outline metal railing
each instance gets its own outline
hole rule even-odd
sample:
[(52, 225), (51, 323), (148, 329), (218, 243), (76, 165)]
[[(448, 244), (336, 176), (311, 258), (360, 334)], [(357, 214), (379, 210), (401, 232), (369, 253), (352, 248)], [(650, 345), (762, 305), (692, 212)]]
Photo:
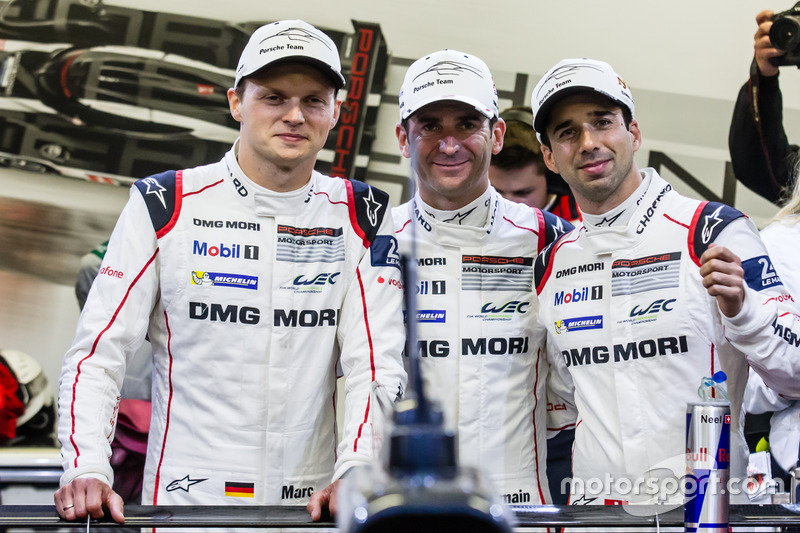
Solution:
[[(249, 528), (336, 528), (335, 522), (329, 516), (319, 522), (312, 522), (304, 506), (156, 506), (125, 505), (126, 524), (116, 524), (109, 518), (91, 521), (90, 527), (116, 528), (127, 527), (152, 528), (201, 528), (224, 527)], [(626, 506), (512, 506), (517, 520), (516, 527), (560, 527), (615, 528), (684, 526), (683, 507), (678, 507), (664, 512), (657, 506), (636, 506), (635, 515), (628, 511)], [(800, 526), (800, 505), (730, 505), (729, 524), (733, 527), (777, 527)], [(0, 507), (0, 528), (31, 528), (43, 530), (85, 526), (86, 522), (68, 522), (58, 517), (54, 505), (8, 505)]]

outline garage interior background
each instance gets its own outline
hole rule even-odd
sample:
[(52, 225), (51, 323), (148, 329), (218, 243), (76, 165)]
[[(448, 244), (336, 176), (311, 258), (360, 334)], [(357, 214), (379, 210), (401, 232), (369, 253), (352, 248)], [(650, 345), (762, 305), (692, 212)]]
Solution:
[[(338, 34), (344, 57), (352, 59), (360, 46), (354, 20), (378, 29), (385, 47), (385, 73), (378, 72), (362, 99), (366, 106), (363, 150), (354, 161), (359, 177), (390, 192), (395, 204), (404, 200), (408, 164), (399, 154), (393, 130), (398, 117), (397, 95), (406, 67), (415, 59), (434, 50), (451, 47), (483, 58), (494, 72), (501, 107), (528, 104), (529, 93), (542, 73), (561, 58), (586, 56), (611, 62), (633, 91), (645, 144), (636, 157), (639, 166), (653, 165), (685, 195), (726, 200), (763, 225), (777, 209), (734, 182), (728, 166), (727, 133), (735, 98), (749, 71), (756, 13), (768, 7), (780, 12), (791, 5), (768, 5), (752, 0), (726, 0), (651, 2), (624, 0), (603, 3), (587, 0), (560, 2), (497, 0), (492, 2), (408, 0), (400, 3), (360, 0), (288, 2), (157, 0), (105, 1), (107, 8), (167, 13), (180, 18), (193, 17), (225, 26), (297, 17)], [(95, 153), (95, 160), (114, 163), (116, 171), (83, 171), (69, 177), (54, 173), (34, 173), (11, 168), (0, 169), (0, 347), (23, 350), (40, 360), (55, 392), (62, 355), (70, 345), (79, 313), (73, 287), (81, 256), (108, 237), (129, 193), (124, 179), (145, 177), (118, 171), (126, 162), (126, 147), (112, 146)], [(781, 77), (785, 109), (785, 124), (790, 141), (800, 142), (800, 73), (793, 67), (783, 67)], [(32, 17), (50, 16), (71, 6), (91, 19), (97, 0), (14, 0), (5, 14), (36, 3)], [(190, 144), (211, 154), (215, 146), (227, 147), (236, 132), (223, 126)], [(36, 28), (29, 28), (27, 36), (3, 40), (2, 51), (14, 51), (13, 39), (46, 41)], [(0, 96), (0, 109), (6, 114), (21, 104), (7, 92)], [(320, 158), (329, 169), (336, 165), (336, 138)], [(73, 141), (86, 141), (89, 134), (76, 127)], [(53, 109), (37, 105), (34, 111), (53, 115)], [(4, 143), (20, 134), (6, 129)], [(210, 71), (225, 76), (224, 67), (216, 66)], [(51, 160), (59, 159), (51, 147)], [(199, 42), (209, 37), (195, 34)], [(198, 157), (194, 151), (184, 157)]]

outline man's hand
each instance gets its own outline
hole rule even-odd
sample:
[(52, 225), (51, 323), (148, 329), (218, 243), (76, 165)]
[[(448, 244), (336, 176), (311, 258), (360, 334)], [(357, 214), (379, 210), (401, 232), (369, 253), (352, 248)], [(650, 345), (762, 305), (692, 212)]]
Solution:
[(331, 515), (335, 516), (337, 509), (337, 492), (340, 481), (339, 479), (322, 490), (313, 493), (307, 506), (307, 509), (313, 521), (317, 521), (321, 518), (323, 509), (327, 507)]
[(773, 23), (770, 19), (775, 13), (771, 10), (765, 10), (756, 15), (756, 21), (758, 25), (757, 31), (754, 37), (754, 43), (755, 57), (759, 71), (762, 76), (770, 77), (778, 74), (778, 67), (771, 63), (770, 59), (784, 54), (775, 48), (774, 48), (769, 38), (769, 32)]
[(73, 520), (84, 519), (89, 515), (96, 519), (102, 518), (104, 514), (103, 509), (105, 508), (109, 510), (113, 519), (117, 522), (124, 523), (123, 506), (123, 499), (109, 487), (106, 483), (95, 478), (76, 478), (70, 483), (60, 488), (54, 495), (54, 500), (59, 516), (67, 520)]
[(735, 316), (742, 310), (745, 295), (744, 280), (744, 271), (739, 257), (728, 249), (722, 246), (711, 244), (708, 250), (702, 254), (700, 261), (701, 265), (700, 272), (703, 279), (703, 285), (707, 290), (708, 294), (716, 298), (719, 309), (725, 316), (730, 318)]

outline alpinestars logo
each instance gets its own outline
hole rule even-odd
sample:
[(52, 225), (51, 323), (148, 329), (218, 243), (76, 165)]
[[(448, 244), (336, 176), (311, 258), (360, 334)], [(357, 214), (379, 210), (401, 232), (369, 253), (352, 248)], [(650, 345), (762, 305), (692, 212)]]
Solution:
[(551, 227), (556, 235), (560, 234), (565, 232), (561, 218), (557, 218), (556, 223), (552, 225), (551, 226)]
[(153, 178), (145, 178), (144, 181), (147, 185), (147, 190), (145, 194), (149, 195), (152, 194), (156, 196), (159, 200), (163, 207), (166, 209), (166, 203), (163, 194), (167, 189), (161, 185), (158, 181)]
[(178, 490), (182, 490), (189, 493), (189, 488), (193, 485), (200, 483), (207, 480), (209, 478), (195, 479), (191, 479), (189, 475), (186, 475), (184, 478), (177, 480), (172, 481), (166, 488), (166, 492), (170, 492)]
[(364, 198), (367, 208), (367, 216), (370, 223), (373, 227), (377, 224), (378, 220), (378, 212), (381, 208), (381, 204), (374, 200), (373, 191), (372, 187), (369, 187), (369, 193), (367, 198)]
[(724, 206), (720, 206), (717, 210), (714, 211), (711, 215), (705, 216), (704, 225), (702, 232), (702, 240), (703, 244), (708, 244), (711, 238), (714, 228), (723, 221), (718, 215)]
[(460, 226), (463, 222), (476, 208), (474, 208), (464, 213), (458, 212), (452, 217), (442, 221), (445, 222), (457, 222)]
[(610, 217), (605, 217), (596, 225), (599, 227), (609, 227), (613, 225), (626, 210), (623, 210), (616, 214)]

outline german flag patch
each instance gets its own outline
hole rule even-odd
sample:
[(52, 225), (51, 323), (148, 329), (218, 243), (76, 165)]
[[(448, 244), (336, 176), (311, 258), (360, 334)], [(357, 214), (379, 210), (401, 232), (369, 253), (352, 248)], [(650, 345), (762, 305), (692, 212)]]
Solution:
[(225, 496), (232, 497), (254, 498), (254, 483), (230, 482), (225, 482)]

